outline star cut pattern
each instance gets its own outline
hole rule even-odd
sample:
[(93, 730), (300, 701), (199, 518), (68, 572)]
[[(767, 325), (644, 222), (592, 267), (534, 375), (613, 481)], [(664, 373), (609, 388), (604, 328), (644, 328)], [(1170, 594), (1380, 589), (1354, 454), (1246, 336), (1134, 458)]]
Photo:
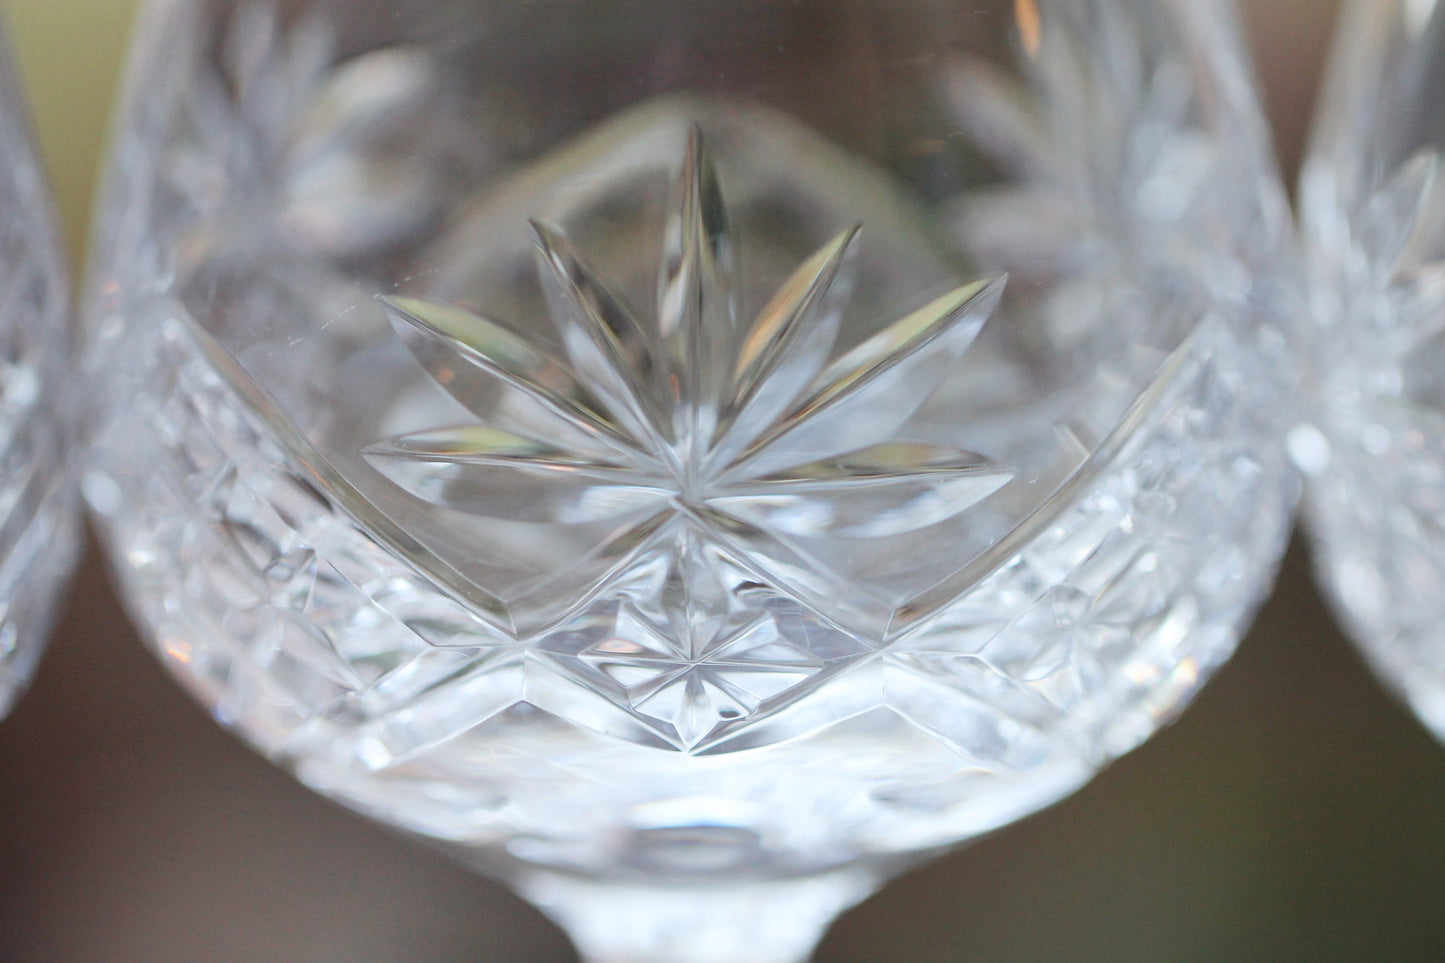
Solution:
[(640, 716), (666, 721), (684, 746), (696, 746), (724, 725), (754, 716), (766, 702), (808, 682), (824, 669), (823, 659), (789, 642), (772, 620), (762, 615), (737, 635), (699, 657), (691, 657), (677, 642), (659, 633), (638, 613), (624, 606), (618, 611), (613, 633), (582, 650), (575, 658), (590, 672), (604, 677), (617, 688), (627, 707)]
[[(742, 323), (735, 244), (714, 165), (695, 126), (688, 138), (665, 227), (652, 323), (621, 299), (557, 226), (533, 221), (537, 267), (560, 355), (519, 328), (449, 305), (408, 296), (381, 299), (395, 332), (436, 383), (475, 416), (475, 422), (392, 437), (363, 452), (378, 471), (417, 498), (446, 510), (534, 526), (540, 545), (554, 532), (589, 532), (588, 551), (561, 551), (547, 561), (555, 573), (608, 557), (617, 561), (581, 594), (581, 601), (617, 599), (608, 628), (587, 645), (566, 644), (553, 653), (573, 678), (607, 693), (631, 714), (664, 723), (674, 738), (692, 746), (719, 725), (777, 705), (832, 664), (780, 630), (776, 612), (793, 605), (828, 629), (797, 632), (878, 640), (899, 604), (878, 592), (872, 575), (890, 577), (893, 595), (923, 592), (952, 573), (916, 565), (916, 544), (900, 554), (899, 539), (916, 539), (996, 493), (1017, 472), (975, 452), (900, 438), (907, 422), (968, 350), (999, 301), (1005, 280), (998, 276), (955, 287), (844, 350), (834, 350), (854, 277), (860, 225), (837, 233), (793, 271), (750, 322)], [(557, 639), (591, 637), (562, 628)]]
[(537, 643), (536, 648), (552, 669), (595, 693), (602, 693), (627, 714), (683, 749), (707, 749), (874, 650), (872, 643), (824, 624), (758, 581), (695, 532), (682, 532), (677, 543), (655, 553), (640, 567), (635, 578), (619, 588), (618, 599), (595, 608)]

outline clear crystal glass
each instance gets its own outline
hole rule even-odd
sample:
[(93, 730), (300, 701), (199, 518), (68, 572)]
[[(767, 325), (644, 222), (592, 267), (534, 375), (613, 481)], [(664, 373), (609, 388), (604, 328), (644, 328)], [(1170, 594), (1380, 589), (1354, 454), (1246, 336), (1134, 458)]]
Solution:
[(221, 720), (312, 787), (507, 880), (566, 926), (589, 960), (798, 960), (830, 918), (902, 865), (1053, 803), (1172, 717), (1230, 652), (1281, 551), (1295, 488), (1281, 452), (1298, 370), (1283, 332), (1295, 291), (1280, 254), (1287, 222), (1229, 7), (1219, 2), (735, 0), (172, 2), (149, 5), (116, 148), (87, 305), (99, 459), (86, 484), (137, 616), (168, 666)]
[(67, 277), (48, 190), (32, 144), (24, 100), (10, 66), (6, 38), (0, 30), (0, 715), (4, 715), (28, 682), (49, 631), (59, 595), (75, 561), (79, 540), (71, 461), (69, 388), (75, 379)]
[(1445, 739), (1445, 421), (1445, 184), (1440, 176), (1445, 127), (1437, 102), (1445, 64), (1445, 10), (1432, 3), (1371, 0), (1346, 6), (1315, 137), (1302, 182), (1302, 212), (1312, 279), (1317, 406), (1313, 420), (1290, 436), (1295, 459), (1311, 474), (1310, 517), (1321, 579), (1338, 612), (1384, 679), (1397, 688), (1431, 728)]

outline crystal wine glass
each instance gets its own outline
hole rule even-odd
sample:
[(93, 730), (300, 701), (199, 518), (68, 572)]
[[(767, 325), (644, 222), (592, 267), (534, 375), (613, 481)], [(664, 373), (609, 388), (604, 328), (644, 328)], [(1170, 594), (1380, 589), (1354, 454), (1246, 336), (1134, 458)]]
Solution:
[(1312, 280), (1317, 404), (1313, 421), (1290, 436), (1295, 459), (1312, 476), (1310, 510), (1318, 572), (1338, 612), (1382, 677), (1397, 688), (1431, 729), (1445, 739), (1445, 394), (1445, 185), (1440, 178), (1445, 122), (1438, 105), (1445, 68), (1445, 10), (1431, 2), (1371, 0), (1346, 5), (1311, 152), (1301, 183), (1302, 213)]
[(1281, 551), (1295, 489), (1281, 445), (1297, 369), (1282, 331), (1294, 292), (1281, 250), (1287, 219), (1228, 5), (1197, 0), (878, 0), (426, 0), (162, 0), (144, 18), (100, 228), (88, 306), (97, 466), (86, 482), (133, 609), (168, 666), (226, 724), (317, 791), (437, 844), (513, 886), (565, 926), (589, 960), (785, 961), (803, 958), (831, 917), (909, 862), (1055, 802), (1173, 716), (1231, 650)]
[(79, 543), (77, 514), (71, 473), (70, 416), (65, 388), (74, 377), (68, 282), (48, 190), (34, 152), (23, 97), (10, 67), (6, 38), (0, 30), (0, 716), (4, 716), (29, 679), (50, 628), (60, 592), (75, 560)]

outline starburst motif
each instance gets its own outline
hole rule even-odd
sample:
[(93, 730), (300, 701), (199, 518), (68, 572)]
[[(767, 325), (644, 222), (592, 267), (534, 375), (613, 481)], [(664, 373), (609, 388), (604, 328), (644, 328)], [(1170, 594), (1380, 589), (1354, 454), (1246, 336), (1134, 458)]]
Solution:
[(807, 649), (789, 636), (788, 627), (766, 611), (755, 613), (752, 619), (701, 652), (691, 651), (686, 637), (680, 638), (657, 626), (644, 610), (624, 601), (584, 621), (577, 631), (560, 633), (543, 646), (562, 671), (595, 692), (605, 692), (634, 716), (667, 724), (678, 743), (693, 749), (738, 721), (756, 717), (765, 706), (829, 671), (838, 660)]
[[(1002, 277), (956, 287), (843, 351), (833, 350), (853, 280), (859, 226), (841, 231), (796, 268), (748, 324), (740, 319), (734, 240), (714, 167), (695, 128), (688, 142), (665, 228), (653, 323), (625, 304), (557, 226), (534, 222), (538, 270), (562, 356), (505, 324), (444, 304), (402, 296), (382, 300), (395, 331), (435, 381), (479, 419), (474, 423), (394, 437), (365, 450), (370, 463), (413, 496), (446, 510), (537, 527), (537, 551), (553, 572), (590, 565), (579, 600), (638, 596), (657, 617), (623, 632), (621, 616), (601, 641), (568, 656), (612, 680), (630, 709), (668, 715), (688, 743), (711, 726), (690, 716), (746, 714), (819, 671), (827, 660), (764, 638), (771, 615), (747, 593), (783, 598), (859, 636), (877, 635), (899, 603), (853, 573), (873, 568), (910, 592), (923, 591), (951, 574), (920, 563), (917, 546), (899, 552), (898, 544), (955, 517), (1006, 485), (1015, 472), (973, 452), (901, 439), (901, 430), (970, 346), (1001, 297)], [(547, 553), (549, 532), (592, 532), (589, 550)]]

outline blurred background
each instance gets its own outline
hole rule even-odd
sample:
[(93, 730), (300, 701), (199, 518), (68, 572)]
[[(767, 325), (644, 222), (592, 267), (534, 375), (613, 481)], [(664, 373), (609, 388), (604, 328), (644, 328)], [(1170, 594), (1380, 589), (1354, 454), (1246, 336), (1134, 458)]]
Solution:
[[(1295, 546), (1278, 588), (1235, 658), (1180, 721), (1061, 805), (906, 876), (838, 922), (817, 955), (818, 963), (850, 961), (1436, 961), (1445, 959), (1445, 754), (1375, 682), (1344, 641), (1310, 585), (1306, 552)], [(226, 735), (164, 676), (136, 639), (92, 551), (31, 692), (0, 728), (0, 961), (179, 961), (530, 961), (563, 963), (574, 958), (562, 937), (524, 903), (419, 846), (365, 823), (303, 789)], [(134, 0), (7, 0), (4, 8), (73, 254), (78, 264), (106, 117), (135, 6)], [(1338, 0), (1242, 0), (1283, 165), (1293, 177)]]

